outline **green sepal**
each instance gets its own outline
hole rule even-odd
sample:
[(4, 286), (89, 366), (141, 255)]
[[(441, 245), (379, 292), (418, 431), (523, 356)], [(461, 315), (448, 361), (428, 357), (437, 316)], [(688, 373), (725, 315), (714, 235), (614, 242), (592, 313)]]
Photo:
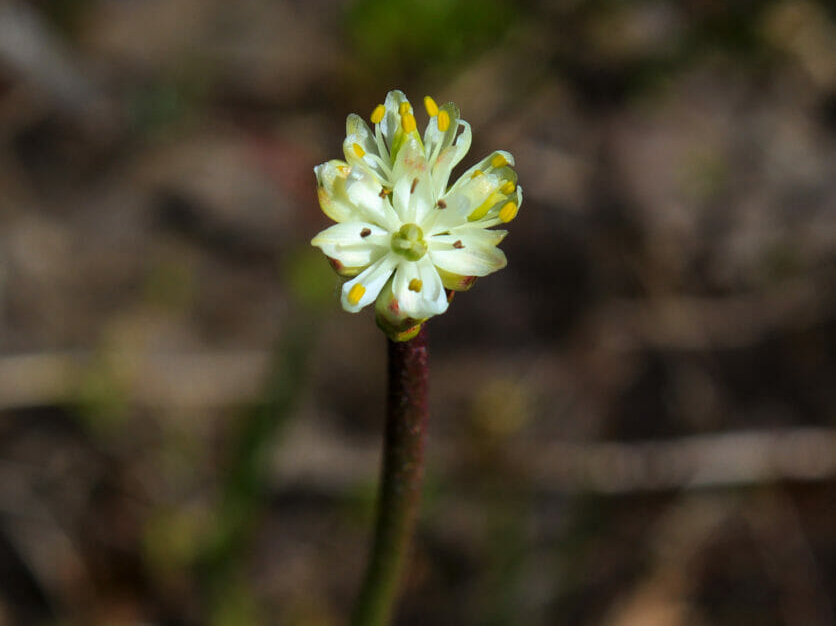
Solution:
[(477, 276), (465, 276), (446, 271), (437, 267), (437, 270), (443, 285), (446, 289), (454, 291), (467, 291), (472, 287), (476, 280)]
[(416, 319), (406, 315), (400, 310), (397, 299), (394, 295), (392, 288), (393, 279), (390, 279), (383, 288), (375, 303), (376, 322), (378, 326), (392, 341), (399, 342), (407, 341), (417, 335), (426, 319)]
[(352, 278), (358, 275), (365, 267), (346, 267), (339, 261), (326, 255), (326, 257), (334, 271), (341, 277), (346, 278)]

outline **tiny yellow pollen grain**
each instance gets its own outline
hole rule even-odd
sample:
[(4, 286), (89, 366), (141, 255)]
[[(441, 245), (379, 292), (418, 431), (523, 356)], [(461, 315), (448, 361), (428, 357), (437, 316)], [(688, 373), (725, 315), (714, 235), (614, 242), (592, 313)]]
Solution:
[(438, 127), (441, 132), (446, 132), (450, 126), (450, 117), (447, 111), (442, 110), (438, 114)]
[(407, 101), (405, 101), (400, 103), (399, 108), (399, 114), (403, 116), (411, 111), (411, 104)]
[(501, 154), (496, 154), (491, 160), (491, 166), (495, 168), (500, 168), (508, 165), (507, 159)]
[(428, 95), (424, 97), (424, 104), (427, 112), (430, 117), (434, 117), (439, 114), (439, 109), (436, 103), (433, 98)]
[(385, 108), (383, 104), (378, 104), (373, 111), (370, 117), (372, 123), (377, 124), (381, 122), (385, 114)]
[(366, 291), (365, 287), (361, 284), (357, 282), (350, 290), (347, 296), (348, 302), (353, 305), (357, 305), (365, 293)]
[(362, 158), (365, 154), (365, 150), (357, 143), (354, 143), (352, 147), (354, 152), (358, 158)]
[(500, 190), (503, 194), (508, 195), (514, 192), (516, 188), (516, 186), (513, 181), (506, 181), (500, 188)]
[(517, 205), (513, 202), (507, 202), (502, 208), (499, 213), (499, 217), (501, 221), (506, 223), (511, 221), (516, 217), (518, 210)]
[(414, 278), (409, 281), (408, 289), (414, 292), (418, 293), (421, 291), (423, 284), (421, 280), (417, 278)]
[(415, 117), (411, 113), (407, 113), (402, 115), (401, 122), (402, 128), (405, 133), (410, 133), (416, 130), (417, 125)]
[(483, 173), (481, 170), (475, 170), (471, 175), (471, 179), (475, 178), (484, 174)]

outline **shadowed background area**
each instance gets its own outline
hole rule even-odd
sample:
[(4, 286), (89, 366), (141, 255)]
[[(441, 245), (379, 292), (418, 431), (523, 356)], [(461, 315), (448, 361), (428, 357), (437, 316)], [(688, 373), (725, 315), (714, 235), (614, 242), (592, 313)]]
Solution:
[(350, 2), (267, 0), (7, 0), (0, 4), (0, 626), (335, 626), (344, 624), (364, 566), (377, 478), (384, 398), (385, 342), (368, 311), (353, 316), (339, 310), (337, 278), (309, 239), (330, 222), (317, 207), (313, 166), (339, 156), (347, 113), (369, 114), (391, 88), (403, 89), (419, 109), (423, 95), (457, 103), (475, 133), (465, 168), (498, 147), (513, 152), (526, 198), (504, 244), (510, 265), (455, 298), (448, 313), (430, 322), (431, 418), (424, 499), (398, 625), (477, 626), (832, 626), (836, 625), (836, 13), (824, 0), (668, 1), (355, 0)]

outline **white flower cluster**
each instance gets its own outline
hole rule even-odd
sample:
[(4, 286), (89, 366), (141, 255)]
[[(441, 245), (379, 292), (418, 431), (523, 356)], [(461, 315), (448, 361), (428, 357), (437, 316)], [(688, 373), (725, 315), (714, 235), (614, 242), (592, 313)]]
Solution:
[(338, 223), (324, 230), (311, 241), (327, 255), (338, 274), (350, 278), (342, 287), (342, 308), (354, 313), (376, 300), (378, 323), (394, 340), (406, 340), (416, 333), (425, 319), (444, 312), (449, 307), (446, 289), (458, 291), (469, 289), (476, 277), (482, 277), (506, 266), (505, 254), (497, 247), (508, 231), (488, 229), (516, 218), (522, 197), (510, 153), (497, 150), (465, 172), (455, 183), (447, 187), (452, 170), (464, 156), (472, 143), (470, 125), (462, 120), (454, 103), (439, 106), (428, 96), (423, 100), (430, 119), (422, 138), (419, 134), (412, 106), (403, 93), (395, 90), (372, 113), (373, 132), (362, 118), (352, 113), (347, 119), (347, 135), (343, 145), (345, 160), (332, 160), (316, 167), (319, 201), (325, 214)]

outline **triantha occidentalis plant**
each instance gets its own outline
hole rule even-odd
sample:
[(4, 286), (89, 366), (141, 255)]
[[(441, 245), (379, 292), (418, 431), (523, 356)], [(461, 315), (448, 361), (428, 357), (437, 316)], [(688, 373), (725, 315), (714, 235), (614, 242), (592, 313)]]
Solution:
[(325, 253), (339, 275), (351, 279), (342, 284), (342, 307), (355, 313), (376, 300), (377, 323), (392, 340), (403, 341), (415, 335), (426, 318), (445, 312), (449, 302), (448, 292), (468, 290), (476, 279), (505, 267), (507, 258), (497, 246), (508, 232), (491, 228), (515, 219), (523, 197), (513, 166), (513, 157), (506, 151), (495, 151), (463, 173), (456, 182), (448, 186), (452, 171), (471, 147), (471, 129), (452, 102), (439, 107), (429, 96), (423, 101), (430, 120), (421, 138), (413, 109), (403, 92), (393, 91), (372, 111), (373, 132), (359, 115), (349, 114), (343, 150), (346, 160), (331, 160), (315, 168), (320, 204), (326, 215), (338, 223), (318, 234), (311, 242)]
[(365, 578), (352, 615), (351, 626), (384, 626), (389, 623), (415, 517), (420, 489), (427, 418), (428, 357), (424, 321), (447, 310), (453, 292), (468, 290), (476, 279), (506, 267), (505, 255), (497, 246), (508, 232), (492, 228), (515, 219), (523, 197), (509, 152), (495, 151), (465, 172), (450, 186), (451, 172), (471, 147), (471, 126), (460, 117), (458, 108), (450, 102), (440, 107), (428, 96), (423, 100), (429, 121), (421, 137), (412, 106), (402, 92), (394, 90), (371, 112), (372, 131), (359, 115), (349, 114), (343, 150), (346, 160), (333, 160), (315, 167), (320, 205), (327, 216), (338, 223), (319, 233), (311, 242), (324, 252), (339, 275), (346, 279), (341, 290), (342, 308), (353, 313), (376, 301), (376, 321), (389, 339), (388, 388), (383, 466), (374, 539)]

